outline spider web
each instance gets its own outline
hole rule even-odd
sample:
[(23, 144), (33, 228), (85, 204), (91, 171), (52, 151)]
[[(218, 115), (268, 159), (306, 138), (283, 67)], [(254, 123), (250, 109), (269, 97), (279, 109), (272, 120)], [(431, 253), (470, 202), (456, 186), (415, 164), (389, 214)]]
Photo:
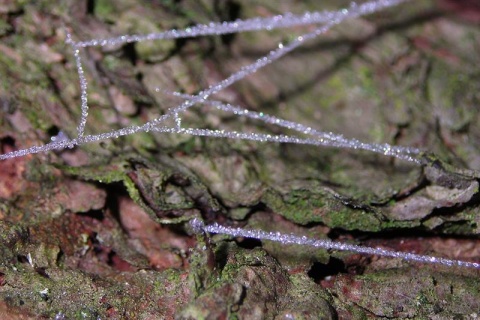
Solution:
[[(308, 12), (298, 16), (290, 13), (268, 18), (257, 18), (195, 26), (180, 30), (174, 29), (163, 32), (143, 35), (123, 35), (118, 37), (75, 42), (68, 33), (66, 43), (71, 46), (79, 79), (81, 97), (81, 115), (77, 127), (77, 137), (71, 139), (62, 131), (47, 144), (14, 151), (0, 155), (0, 160), (9, 159), (52, 150), (60, 150), (98, 141), (149, 131), (254, 141), (301, 144), (361, 150), (382, 154), (422, 165), (422, 151), (415, 148), (363, 142), (359, 140), (347, 138), (340, 134), (320, 131), (302, 124), (218, 101), (210, 100), (211, 96), (278, 60), (307, 42), (325, 33), (332, 27), (346, 20), (372, 13), (400, 4), (409, 0), (379, 0), (360, 4), (352, 3), (350, 7), (336, 11)], [(194, 95), (187, 95), (175, 92), (167, 92), (158, 87), (156, 91), (182, 98), (183, 102), (159, 117), (137, 126), (133, 125), (109, 132), (91, 135), (85, 133), (89, 110), (88, 99), (88, 85), (82, 63), (81, 52), (83, 48), (94, 46), (113, 46), (126, 43), (224, 34), (251, 31), (267, 30), (312, 24), (319, 26), (312, 31), (299, 36), (287, 44), (280, 43), (278, 47), (253, 63), (242, 68), (223, 80)], [(472, 268), (480, 268), (480, 263), (469, 262), (348, 244), (326, 240), (318, 240), (286, 234), (226, 227), (216, 224), (206, 225), (196, 217), (191, 222), (194, 231), (200, 233), (204, 232), (274, 241), (287, 245), (293, 244), (398, 258), (414, 262), (429, 263)], [(243, 132), (197, 128), (186, 128), (182, 126), (182, 115), (194, 106), (204, 104), (214, 109), (285, 128), (299, 133), (299, 135), (276, 135), (252, 132)], [(174, 125), (167, 125), (173, 120)]]

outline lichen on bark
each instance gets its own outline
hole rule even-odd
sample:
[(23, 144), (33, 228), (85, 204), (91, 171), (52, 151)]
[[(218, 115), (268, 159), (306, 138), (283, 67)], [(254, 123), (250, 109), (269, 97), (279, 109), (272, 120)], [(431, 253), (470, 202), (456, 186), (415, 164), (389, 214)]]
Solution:
[[(192, 233), (186, 222), (195, 217), (222, 224), (324, 238), (460, 259), (478, 260), (479, 204), (480, 153), (478, 55), (478, 9), (461, 0), (451, 12), (452, 1), (421, 0), (374, 15), (349, 21), (218, 95), (214, 98), (364, 141), (414, 146), (426, 149), (421, 167), (386, 157), (350, 150), (204, 138), (174, 134), (143, 133), (75, 148), (0, 162), (0, 313), (13, 318), (206, 318), (304, 318), (432, 318), (475, 317), (480, 299), (476, 270), (415, 265), (396, 260), (258, 241)], [(65, 43), (65, 26), (78, 40), (163, 30), (200, 23), (311, 10), (337, 9), (348, 1), (326, 1), (288, 1), (275, 5), (267, 1), (103, 1), (69, 1), (60, 3), (12, 1), (0, 5), (0, 148), (2, 153), (48, 141), (60, 130), (73, 137), (80, 112), (78, 81), (70, 48)], [(310, 27), (297, 27), (293, 29), (190, 39), (135, 43), (109, 48), (87, 48), (82, 52), (89, 89), (90, 112), (86, 132), (99, 133), (153, 119), (181, 101), (176, 97), (155, 91), (156, 87), (193, 94), (225, 77)], [(200, 106), (191, 109), (182, 119), (187, 126), (279, 134), (283, 132), (273, 125), (247, 120), (236, 121), (231, 115)], [(476, 13), (464, 19), (467, 10)]]

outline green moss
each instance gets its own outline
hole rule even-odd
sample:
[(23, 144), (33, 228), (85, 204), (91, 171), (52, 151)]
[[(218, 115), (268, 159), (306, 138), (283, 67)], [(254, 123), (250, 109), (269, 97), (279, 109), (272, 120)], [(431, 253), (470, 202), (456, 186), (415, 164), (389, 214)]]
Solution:
[(381, 224), (378, 218), (377, 218), (371, 213), (363, 211), (346, 209), (345, 210), (328, 212), (324, 220), (324, 223), (329, 226), (335, 228), (342, 228), (348, 230), (377, 231), (381, 230)]
[(309, 190), (296, 190), (283, 196), (271, 189), (264, 193), (262, 200), (267, 206), (277, 213), (292, 221), (303, 225), (314, 222), (321, 222), (331, 227), (352, 230), (379, 231), (381, 224), (379, 220), (375, 215), (375, 213), (362, 210), (349, 208), (333, 197), (324, 193), (313, 192)]
[(365, 94), (372, 98), (378, 98), (378, 90), (377, 85), (375, 82), (374, 74), (372, 69), (371, 66), (366, 65), (362, 65), (357, 68), (357, 73), (358, 81), (360, 82), (359, 85)]
[(99, 0), (95, 1), (94, 13), (99, 19), (107, 21), (115, 21), (115, 15), (114, 17), (115, 9), (114, 5), (111, 1), (105, 0)]

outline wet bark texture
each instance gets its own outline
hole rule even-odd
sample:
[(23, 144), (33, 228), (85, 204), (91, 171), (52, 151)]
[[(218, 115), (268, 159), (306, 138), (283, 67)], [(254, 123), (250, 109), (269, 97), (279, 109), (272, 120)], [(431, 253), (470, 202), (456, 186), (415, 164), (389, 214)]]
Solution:
[[(480, 90), (480, 7), (476, 1), (434, 1), (421, 0), (345, 23), (261, 71), (215, 96), (220, 100), (368, 142), (382, 142), (426, 149), (423, 167), (379, 155), (358, 151), (149, 133), (140, 134), (66, 150), (0, 162), (0, 317), (14, 319), (46, 318), (67, 319), (127, 318), (134, 319), (274, 319), (351, 319), (381, 318), (476, 319), (480, 306), (479, 271), (415, 264), (398, 260), (292, 246), (221, 236), (193, 235), (186, 222), (193, 217), (202, 217), (206, 222), (283, 232), (466, 260), (479, 260), (480, 248), (479, 168), (480, 160), (479, 94)], [(70, 47), (64, 44), (67, 28), (76, 40), (155, 32), (194, 24), (312, 10), (337, 9), (350, 1), (200, 1), (30, 1), (0, 1), (0, 146), (2, 153), (46, 142), (60, 130), (74, 138), (80, 114), (79, 84)], [(195, 93), (220, 80), (284, 42), (307, 31), (310, 27), (180, 40), (142, 42), (110, 48), (86, 48), (82, 53), (89, 89), (90, 112), (86, 132), (99, 133), (151, 120), (182, 101), (154, 89)], [(284, 132), (273, 126), (241, 119), (197, 105), (183, 117), (185, 126), (278, 134)]]

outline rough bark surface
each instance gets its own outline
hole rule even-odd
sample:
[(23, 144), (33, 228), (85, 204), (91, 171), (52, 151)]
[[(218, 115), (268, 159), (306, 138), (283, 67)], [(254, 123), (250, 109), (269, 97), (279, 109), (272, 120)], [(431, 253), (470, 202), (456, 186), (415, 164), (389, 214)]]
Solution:
[[(477, 319), (480, 308), (480, 287), (478, 270), (412, 264), (397, 260), (217, 236), (193, 235), (186, 222), (195, 217), (220, 224), (283, 232), (476, 262), (480, 257), (479, 171), (480, 167), (480, 54), (480, 8), (476, 1), (419, 0), (381, 13), (347, 22), (254, 75), (215, 96), (219, 100), (285, 118), (319, 129), (371, 142), (405, 145), (426, 149), (423, 167), (359, 151), (162, 134), (144, 133), (71, 149), (0, 162), (0, 318), (105, 319), (224, 319), (353, 319), (380, 318)], [(78, 40), (160, 31), (202, 23), (313, 10), (338, 9), (350, 1), (212, 1), (69, 0), (55, 1), (0, 1), (0, 148), (2, 153), (46, 142), (60, 130), (73, 137), (80, 116), (79, 85), (70, 47), (65, 45), (66, 29)], [(154, 88), (194, 94), (312, 27), (300, 28), (180, 40), (142, 42), (110, 48), (86, 48), (82, 53), (89, 89), (90, 113), (86, 130), (93, 134), (151, 120), (182, 101)], [(183, 118), (186, 126), (279, 134), (281, 129), (197, 106)]]

